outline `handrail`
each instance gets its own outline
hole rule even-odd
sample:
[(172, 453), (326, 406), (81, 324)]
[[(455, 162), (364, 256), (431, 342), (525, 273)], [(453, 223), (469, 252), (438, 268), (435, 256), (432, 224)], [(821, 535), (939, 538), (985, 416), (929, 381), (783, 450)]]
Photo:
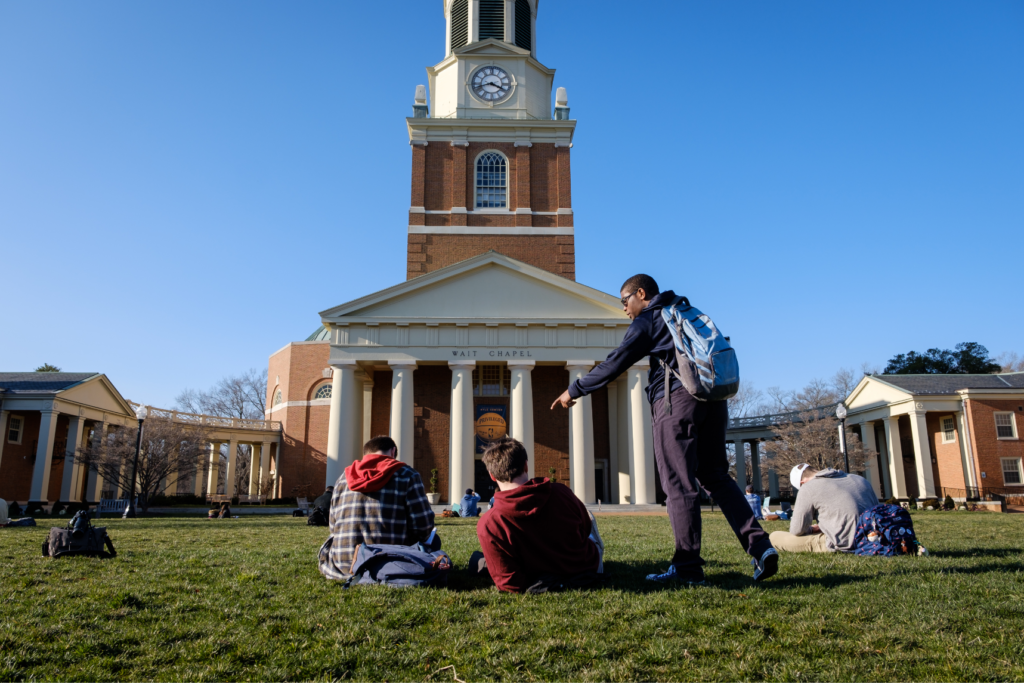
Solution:
[[(163, 418), (175, 423), (258, 431), (282, 431), (281, 421), (260, 420), (205, 415), (145, 406), (150, 417)], [(129, 405), (134, 409), (141, 405), (130, 401)]]
[(828, 415), (834, 415), (835, 410), (839, 403), (832, 404), (806, 410), (751, 417), (745, 417), (729, 418), (728, 430), (761, 427), (768, 427), (797, 422), (802, 422), (801, 416), (806, 413), (816, 411), (819, 419)]

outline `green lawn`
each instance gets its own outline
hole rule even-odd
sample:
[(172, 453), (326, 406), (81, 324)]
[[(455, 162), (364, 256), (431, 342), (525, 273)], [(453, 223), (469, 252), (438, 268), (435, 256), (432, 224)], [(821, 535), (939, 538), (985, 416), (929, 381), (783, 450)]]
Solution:
[[(452, 680), (455, 672), (461, 680), (736, 680), (740, 679), (897, 680), (1019, 680), (1024, 678), (1024, 515), (931, 512), (915, 514), (916, 529), (932, 556), (888, 559), (847, 556), (782, 556), (780, 576), (764, 585), (753, 585), (749, 563), (720, 514), (705, 514), (704, 534), (709, 588), (679, 589), (646, 585), (644, 574), (665, 566), (673, 543), (667, 517), (599, 517), (611, 585), (600, 590), (531, 597), (501, 594), (457, 572), (448, 590), (343, 589), (318, 574), (315, 554), (326, 533), (295, 518), (250, 516), (235, 520), (176, 518), (105, 520), (120, 554), (115, 560), (43, 559), (39, 552), (47, 527), (0, 529), (0, 680)], [(460, 570), (476, 547), (475, 520), (438, 520), (445, 545)], [(772, 522), (768, 530), (785, 528), (785, 523)]]

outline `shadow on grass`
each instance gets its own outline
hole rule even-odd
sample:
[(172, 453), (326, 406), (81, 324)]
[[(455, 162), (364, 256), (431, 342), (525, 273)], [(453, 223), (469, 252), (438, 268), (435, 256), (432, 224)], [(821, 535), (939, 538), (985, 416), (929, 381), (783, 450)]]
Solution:
[(1024, 550), (1003, 548), (968, 548), (959, 550), (947, 550), (931, 552), (931, 557), (944, 558), (966, 558), (989, 557), (1024, 557)]
[[(753, 582), (752, 573), (748, 574), (736, 571), (713, 572), (706, 574), (707, 587), (728, 590), (745, 590), (754, 585), (764, 588), (802, 588), (814, 586), (831, 587), (872, 580), (871, 576), (843, 574), (831, 574), (824, 576), (786, 576), (783, 570), (775, 577), (764, 582)], [(608, 575), (607, 587), (643, 594), (690, 587), (677, 583), (662, 584), (646, 581), (646, 575), (653, 573), (659, 573), (665, 570), (665, 565), (647, 562), (632, 563), (624, 562), (606, 562), (606, 571)]]

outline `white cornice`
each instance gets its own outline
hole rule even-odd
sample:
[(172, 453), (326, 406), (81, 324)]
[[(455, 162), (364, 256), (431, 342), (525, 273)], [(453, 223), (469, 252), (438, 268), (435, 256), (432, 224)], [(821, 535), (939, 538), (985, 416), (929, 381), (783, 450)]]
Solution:
[(495, 227), (467, 226), (420, 226), (408, 225), (408, 234), (445, 234), (468, 235), (533, 235), (570, 236), (574, 235), (574, 227), (533, 227), (517, 226)]

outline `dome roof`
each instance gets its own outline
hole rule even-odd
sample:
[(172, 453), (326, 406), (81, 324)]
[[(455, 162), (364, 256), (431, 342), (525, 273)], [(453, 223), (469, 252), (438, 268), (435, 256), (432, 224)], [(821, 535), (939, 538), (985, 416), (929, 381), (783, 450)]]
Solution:
[(329, 341), (330, 337), (329, 331), (322, 325), (321, 325), (308, 337), (304, 341)]

